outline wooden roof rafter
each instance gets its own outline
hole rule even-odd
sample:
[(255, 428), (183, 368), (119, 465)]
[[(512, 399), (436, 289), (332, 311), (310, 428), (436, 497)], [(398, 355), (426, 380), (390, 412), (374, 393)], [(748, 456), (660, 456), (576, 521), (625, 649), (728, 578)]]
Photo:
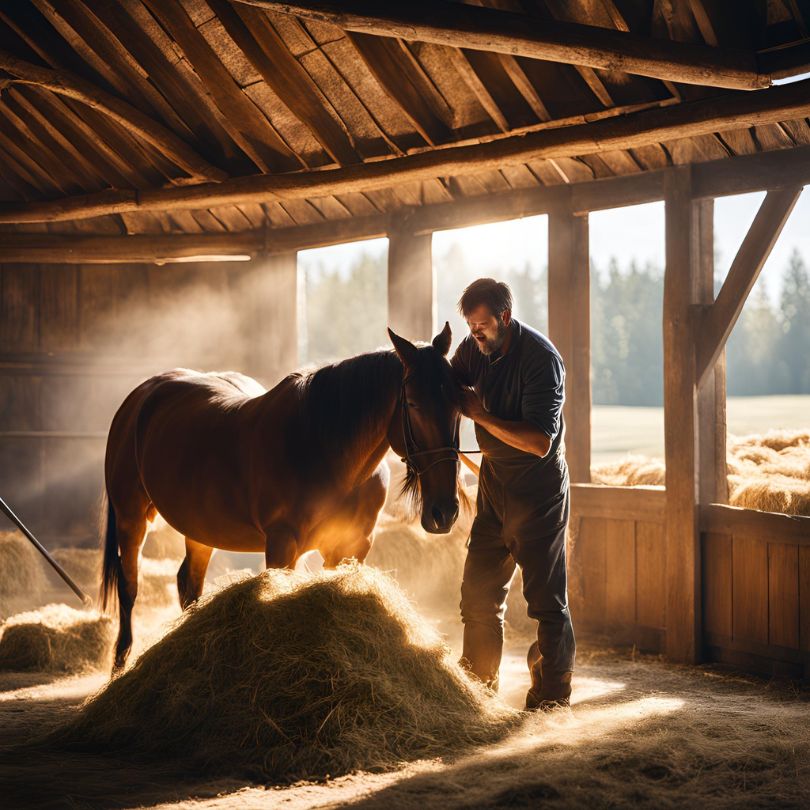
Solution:
[(202, 158), (187, 144), (172, 132), (128, 103), (86, 80), (65, 70), (55, 70), (28, 62), (0, 49), (0, 69), (9, 75), (0, 78), (0, 87), (18, 83), (35, 86), (74, 100), (102, 113), (129, 131), (133, 132), (167, 156), (179, 167), (193, 178), (212, 180), (223, 180), (228, 174)]
[(510, 135), (484, 143), (449, 147), (428, 152), (368, 162), (355, 166), (271, 175), (234, 178), (218, 184), (204, 184), (139, 192), (113, 191), (22, 205), (0, 205), (0, 223), (69, 220), (123, 212), (185, 210), (237, 203), (283, 201), (386, 188), (397, 184), (477, 173), (530, 161), (575, 157), (654, 144), (673, 138), (687, 138), (810, 116), (810, 79), (747, 94), (735, 94), (683, 103), (668, 108), (647, 110), (583, 124), (538, 131), (518, 136)]
[(291, 2), (287, 0), (234, 0), (243, 3), (336, 25), (344, 30), (384, 37), (414, 40), (588, 67), (621, 71), (649, 77), (722, 88), (754, 90), (769, 86), (770, 78), (759, 73), (754, 52), (712, 47), (704, 44), (657, 39), (655, 49), (649, 48), (649, 39), (629, 32), (555, 20), (545, 21), (542, 26), (530, 15), (438, 0), (427, 3), (423, 0), (405, 5), (354, 0), (340, 3), (318, 0)]

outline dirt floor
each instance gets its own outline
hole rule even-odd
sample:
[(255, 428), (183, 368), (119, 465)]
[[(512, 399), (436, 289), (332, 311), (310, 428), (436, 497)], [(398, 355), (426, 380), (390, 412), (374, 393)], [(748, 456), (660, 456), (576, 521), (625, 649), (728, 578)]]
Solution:
[[(17, 747), (71, 715), (86, 697), (105, 684), (103, 673), (57, 679), (40, 674), (0, 674), (0, 804), (4, 808), (209, 808), (309, 808), (343, 807), (378, 808), (537, 807), (613, 807), (631, 804), (654, 807), (807, 807), (810, 799), (810, 693), (793, 684), (743, 677), (718, 668), (673, 667), (649, 656), (585, 647), (580, 650), (572, 710), (546, 715), (527, 715), (519, 728), (500, 744), (442, 760), (407, 763), (392, 773), (351, 775), (323, 783), (286, 786), (251, 786), (173, 772), (169, 762), (159, 769), (143, 767), (132, 761), (37, 749), (35, 755)], [(523, 642), (512, 638), (503, 668), (501, 699), (514, 706), (521, 707), (527, 684)]]

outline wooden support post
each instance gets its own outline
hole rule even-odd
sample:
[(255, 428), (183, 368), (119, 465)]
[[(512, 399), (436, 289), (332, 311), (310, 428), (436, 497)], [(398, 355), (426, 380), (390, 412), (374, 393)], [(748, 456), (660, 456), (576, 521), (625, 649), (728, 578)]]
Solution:
[(590, 324), (589, 232), (587, 215), (573, 215), (570, 209), (557, 209), (549, 214), (549, 263), (548, 282), (549, 336), (562, 355), (566, 368), (566, 402), (564, 408), (564, 417), (566, 424), (566, 451), (571, 481), (578, 483), (590, 483), (591, 437)]
[(698, 424), (697, 413), (695, 346), (696, 342), (697, 260), (699, 240), (698, 205), (691, 200), (691, 169), (686, 167), (669, 174), (665, 190), (666, 216), (666, 259), (663, 320), (665, 430), (666, 492), (665, 524), (667, 580), (666, 609), (666, 653), (671, 660), (687, 663), (699, 660), (701, 644), (701, 598), (700, 553), (696, 487), (698, 458), (697, 447)]
[(394, 230), (389, 235), (388, 262), (388, 325), (398, 334), (408, 339), (429, 341), (433, 337), (435, 324), (435, 281), (432, 260), (432, 234), (415, 235), (405, 230)]
[(247, 358), (249, 372), (257, 377), (268, 388), (298, 367), (298, 354), (297, 277), (297, 252), (290, 252), (282, 254), (261, 256), (252, 262), (241, 282), (239, 293), (246, 313), (243, 332), (248, 341)]
[[(726, 416), (726, 374), (725, 351), (721, 350), (713, 366), (698, 384), (697, 395), (699, 504), (727, 503), (728, 493), (726, 450), (727, 423)], [(714, 200), (706, 199), (695, 203), (696, 236), (695, 240), (696, 284), (697, 303), (709, 308), (714, 302), (714, 239), (713, 230)]]

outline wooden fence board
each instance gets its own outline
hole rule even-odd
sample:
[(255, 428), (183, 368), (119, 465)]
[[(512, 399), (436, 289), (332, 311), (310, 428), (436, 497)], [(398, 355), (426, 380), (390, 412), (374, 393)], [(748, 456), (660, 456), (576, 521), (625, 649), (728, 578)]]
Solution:
[(605, 521), (599, 519), (583, 518), (580, 524), (575, 553), (578, 560), (578, 568), (581, 573), (580, 587), (581, 601), (579, 612), (584, 621), (599, 624), (604, 624), (606, 602), (605, 555), (605, 540), (606, 530)]
[(605, 597), (606, 608), (605, 621), (611, 624), (617, 623), (632, 623), (636, 621), (635, 610), (636, 571), (635, 550), (635, 524), (633, 520), (607, 520), (605, 524)]
[(769, 632), (768, 639), (771, 644), (798, 649), (799, 643), (799, 567), (798, 546), (780, 543), (768, 543), (768, 610)]
[(768, 642), (768, 553), (767, 544), (757, 537), (734, 535), (732, 547), (733, 638), (751, 640), (764, 643)]
[(662, 524), (639, 520), (635, 525), (636, 573), (636, 620), (639, 625), (658, 628), (665, 628), (666, 559), (665, 538)]
[(705, 631), (730, 638), (732, 634), (732, 539), (731, 535), (710, 532), (703, 535), (703, 595)]
[(810, 651), (810, 546), (799, 547), (799, 596), (800, 618), (800, 648), (805, 651)]

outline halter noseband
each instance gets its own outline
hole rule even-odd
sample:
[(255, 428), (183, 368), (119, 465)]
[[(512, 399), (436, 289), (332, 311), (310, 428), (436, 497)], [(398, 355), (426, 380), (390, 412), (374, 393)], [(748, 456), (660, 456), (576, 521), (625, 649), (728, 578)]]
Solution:
[[(459, 455), (459, 428), (460, 418), (456, 419), (452, 445), (444, 446), (433, 449), (420, 450), (414, 438), (406, 392), (407, 377), (404, 377), (401, 392), (401, 400), (404, 446), (405, 453), (401, 460), (418, 476), (422, 475), (428, 470), (442, 462), (453, 461), (457, 466), (460, 462)], [(421, 469), (416, 465), (414, 458), (444, 453), (443, 456), (430, 462)]]

